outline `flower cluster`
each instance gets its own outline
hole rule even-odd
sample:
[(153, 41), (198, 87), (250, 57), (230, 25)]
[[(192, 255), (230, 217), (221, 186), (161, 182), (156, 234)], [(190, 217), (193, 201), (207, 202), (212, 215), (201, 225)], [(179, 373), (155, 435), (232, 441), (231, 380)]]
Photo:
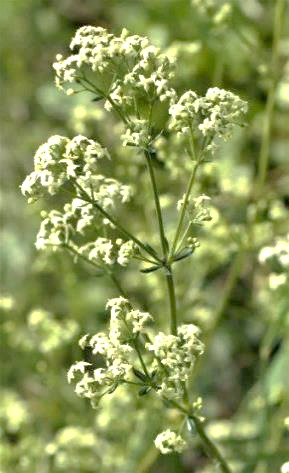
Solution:
[(109, 158), (107, 150), (98, 143), (83, 136), (76, 136), (71, 140), (66, 137), (57, 135), (49, 138), (47, 142), (39, 147), (34, 158), (34, 170), (31, 174), (27, 176), (21, 187), (22, 193), (33, 201), (47, 192), (52, 195), (56, 193), (64, 184), (72, 178), (82, 175), (87, 180), (96, 172), (99, 159), (105, 158)]
[(107, 308), (110, 309), (110, 323), (108, 336), (102, 332), (98, 333), (91, 337), (88, 334), (81, 338), (79, 344), (82, 349), (87, 348), (91, 350), (92, 355), (100, 355), (103, 359), (105, 367), (97, 367), (90, 363), (83, 361), (78, 362), (71, 366), (68, 372), (68, 381), (77, 380), (75, 391), (79, 396), (88, 398), (92, 401), (92, 405), (96, 405), (103, 396), (111, 393), (121, 384), (128, 382), (131, 378), (136, 360), (135, 343), (139, 334), (144, 332), (146, 325), (152, 320), (152, 316), (148, 313), (133, 309), (129, 301), (122, 297), (111, 299), (107, 304)]
[(212, 139), (219, 138), (228, 139), (231, 135), (234, 126), (242, 124), (242, 115), (247, 112), (247, 102), (242, 100), (232, 92), (217, 88), (209, 88), (204, 97), (200, 97), (193, 91), (188, 91), (182, 95), (178, 102), (172, 105), (169, 110), (171, 116), (170, 129), (180, 134), (188, 135), (193, 134), (198, 130), (199, 134), (203, 137), (205, 137), (210, 145), (209, 149), (213, 150)]
[(125, 242), (124, 243), (122, 239), (118, 239), (114, 242), (108, 238), (98, 237), (94, 242), (90, 242), (86, 244), (79, 248), (79, 253), (87, 257), (87, 259), (95, 264), (100, 266), (103, 264), (108, 265), (112, 265), (117, 263), (121, 266), (127, 266), (130, 261), (138, 252), (138, 247), (134, 242), (130, 240)]
[[(69, 204), (65, 204), (64, 213), (54, 210), (48, 213), (42, 212), (43, 219), (36, 240), (36, 248), (39, 250), (46, 250), (57, 251), (66, 248), (80, 257), (83, 257), (94, 265), (101, 267), (104, 265), (113, 265), (117, 263), (122, 266), (127, 266), (132, 258), (138, 253), (138, 246), (131, 240), (125, 241), (118, 239), (114, 241), (108, 238), (100, 237), (93, 241), (86, 242), (82, 242), (79, 234), (84, 234), (84, 228), (96, 222), (99, 217), (95, 211), (86, 214), (85, 217), (79, 218), (71, 212)], [(88, 210), (86, 205), (84, 209)]]
[(157, 436), (154, 443), (155, 443), (156, 448), (159, 449), (162, 454), (178, 453), (182, 453), (185, 449), (187, 445), (184, 439), (179, 435), (169, 429), (168, 429), (157, 435)]
[[(125, 28), (119, 37), (115, 36), (102, 27), (84, 26), (77, 31), (70, 44), (70, 49), (77, 52), (65, 59), (62, 55), (57, 55), (57, 60), (53, 66), (56, 72), (56, 83), (59, 88), (63, 89), (66, 83), (70, 84), (69, 93), (78, 89), (71, 89), (72, 84), (82, 84), (86, 89), (89, 84), (86, 74), (94, 73), (93, 77), (99, 82), (108, 84), (108, 90), (101, 90), (103, 98), (108, 96), (105, 107), (111, 109), (114, 103), (117, 107), (132, 106), (132, 96), (126, 92), (131, 89), (139, 90), (149, 98), (158, 97), (161, 101), (174, 96), (174, 91), (169, 88), (169, 80), (172, 75), (172, 60), (160, 53), (159, 49), (151, 45), (147, 38), (136, 35), (130, 36)], [(104, 77), (109, 80), (105, 82), (98, 80)]]
[(127, 126), (125, 132), (121, 135), (121, 139), (124, 146), (133, 146), (146, 149), (149, 145), (152, 140), (152, 136), (150, 134), (149, 128), (149, 124), (148, 120), (134, 119), (134, 121)]
[[(151, 45), (147, 38), (136, 35), (130, 36), (125, 28), (119, 37), (109, 33), (106, 29), (100, 27), (84, 26), (77, 31), (70, 45), (71, 50), (77, 52), (65, 59), (61, 55), (57, 55), (57, 61), (53, 66), (56, 72), (56, 83), (59, 88), (64, 89), (68, 83), (70, 87), (65, 91), (69, 94), (82, 90), (86, 90), (96, 95), (97, 100), (104, 99), (104, 108), (108, 111), (115, 111), (125, 124), (125, 131), (122, 137), (123, 145), (130, 146), (147, 147), (151, 140), (150, 126), (151, 106), (157, 99), (161, 102), (167, 100), (172, 103), (176, 98), (176, 92), (170, 86), (170, 80), (173, 75), (173, 59), (166, 55), (160, 53), (159, 49)], [(140, 120), (140, 106), (143, 115)]]
[(126, 340), (130, 338), (134, 334), (138, 334), (144, 332), (148, 323), (153, 320), (152, 316), (148, 313), (133, 309), (129, 301), (122, 297), (112, 299), (108, 302), (106, 308), (111, 310), (110, 325), (110, 338), (115, 341)]
[(173, 399), (178, 398), (182, 398), (183, 394), (184, 384), (189, 378), (194, 364), (197, 357), (203, 353), (203, 343), (199, 340), (200, 330), (198, 327), (192, 324), (178, 326), (177, 335), (167, 335), (161, 332), (155, 336), (153, 343), (150, 342), (146, 344), (146, 349), (154, 354), (155, 358), (154, 365), (160, 367), (161, 365), (162, 371), (159, 377), (160, 382), (158, 394), (164, 398)]
[(98, 265), (118, 263), (125, 267), (137, 251), (135, 244), (131, 241), (124, 242), (120, 239), (114, 242), (106, 238), (100, 237), (96, 239), (87, 241), (87, 234), (91, 236), (91, 229), (98, 233), (102, 226), (113, 225), (99, 210), (110, 211), (114, 210), (117, 204), (121, 204), (129, 201), (131, 194), (131, 188), (114, 179), (106, 177), (99, 172), (99, 164), (102, 159), (109, 157), (107, 150), (98, 143), (83, 136), (77, 136), (70, 140), (66, 137), (60, 136), (53, 136), (37, 150), (35, 157), (35, 169), (25, 180), (22, 186), (22, 192), (32, 201), (46, 194), (54, 194), (62, 188), (71, 193), (71, 200), (65, 204), (62, 211), (54, 209), (49, 212), (43, 211), (41, 224), (36, 243), (37, 249), (50, 249), (54, 251), (66, 247), (74, 253), (85, 257), (91, 262)]
[(94, 406), (106, 394), (111, 394), (120, 384), (129, 383), (142, 385), (142, 395), (153, 389), (163, 400), (181, 399), (184, 393), (184, 384), (188, 379), (196, 359), (203, 351), (203, 343), (198, 339), (200, 331), (194, 324), (179, 326), (177, 335), (166, 335), (160, 332), (155, 335), (152, 341), (147, 333), (149, 323), (154, 320), (149, 313), (134, 309), (129, 301), (121, 296), (108, 301), (107, 307), (110, 311), (110, 321), (108, 334), (101, 332), (92, 336), (86, 335), (78, 342), (81, 348), (91, 350), (92, 355), (100, 355), (103, 360), (104, 367), (96, 367), (93, 362), (80, 361), (72, 365), (68, 373), (68, 381), (76, 380), (76, 386), (75, 391), (79, 396), (90, 398)]

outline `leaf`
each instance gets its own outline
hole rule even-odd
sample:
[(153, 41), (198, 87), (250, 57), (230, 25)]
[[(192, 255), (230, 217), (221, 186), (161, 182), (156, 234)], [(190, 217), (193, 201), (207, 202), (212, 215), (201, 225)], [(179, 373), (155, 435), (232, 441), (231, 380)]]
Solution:
[(144, 245), (143, 245), (146, 250), (150, 253), (152, 254), (157, 258), (158, 258), (158, 254), (157, 253), (148, 243), (144, 243)]
[(167, 239), (166, 238), (164, 239), (166, 251), (169, 252), (169, 243)]
[(97, 102), (103, 99), (103, 97), (101, 96), (97, 96), (93, 98), (92, 101), (93, 102)]
[(143, 396), (150, 392), (151, 388), (150, 386), (146, 387), (143, 388), (139, 390), (141, 391), (138, 392), (139, 396)]
[(133, 372), (135, 375), (137, 377), (144, 382), (148, 379), (147, 378), (146, 375), (137, 369), (133, 367)]
[(161, 268), (161, 265), (154, 265), (156, 266), (151, 266), (147, 268), (139, 270), (141, 271), (139, 272), (146, 273), (150, 273), (156, 271)]
[(192, 419), (188, 417), (186, 421), (187, 423), (187, 428), (190, 433), (195, 433), (196, 431), (195, 424), (193, 420), (194, 419)]
[(155, 380), (156, 376), (158, 372), (157, 370), (153, 370), (150, 375), (151, 379), (154, 380)]
[(175, 255), (173, 261), (179, 261), (188, 257), (194, 252), (194, 249), (192, 248), (185, 248)]

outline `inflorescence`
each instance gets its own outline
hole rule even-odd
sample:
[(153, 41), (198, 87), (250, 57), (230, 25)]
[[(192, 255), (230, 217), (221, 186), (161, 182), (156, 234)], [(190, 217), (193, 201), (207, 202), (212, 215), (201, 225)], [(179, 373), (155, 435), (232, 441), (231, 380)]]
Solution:
[[(213, 87), (202, 97), (190, 90), (179, 98), (171, 83), (174, 73), (173, 60), (148, 42), (147, 38), (135, 35), (131, 36), (124, 29), (119, 37), (100, 27), (84, 26), (77, 31), (70, 45), (72, 54), (65, 58), (59, 54), (53, 66), (56, 73), (56, 85), (70, 95), (84, 91), (93, 94), (93, 101), (102, 101), (105, 111), (114, 113), (123, 127), (120, 138), (123, 146), (133, 146), (150, 157), (154, 151), (154, 142), (160, 139), (182, 137), (191, 159), (200, 163), (207, 152), (214, 152), (219, 139), (228, 140), (235, 125), (242, 125), (243, 115), (247, 110), (247, 103), (231, 92)], [(37, 249), (67, 250), (99, 268), (116, 264), (126, 266), (133, 257), (141, 259), (140, 249), (147, 250), (160, 264), (152, 268), (161, 268), (163, 262), (149, 245), (143, 244), (119, 225), (113, 215), (119, 206), (129, 201), (132, 195), (131, 187), (101, 173), (102, 162), (110, 158), (108, 150), (99, 143), (84, 136), (77, 136), (71, 139), (63, 136), (53, 136), (35, 153), (34, 170), (23, 182), (21, 189), (30, 202), (59, 194), (68, 196), (63, 207), (42, 212), (42, 221), (36, 244)], [(68, 370), (68, 380), (75, 383), (75, 391), (79, 396), (90, 399), (93, 406), (97, 406), (102, 397), (113, 393), (119, 386), (127, 384), (136, 387), (141, 397), (152, 392), (167, 405), (176, 407), (187, 399), (187, 385), (196, 360), (204, 352), (199, 328), (192, 324), (179, 325), (173, 335), (152, 329), (153, 316), (136, 308), (123, 296), (108, 301), (107, 308), (110, 312), (109, 331), (83, 336), (78, 345), (89, 354), (88, 361), (78, 361)], [(208, 207), (209, 197), (204, 195), (194, 198), (187, 196), (178, 202), (178, 209), (185, 212), (190, 225), (200, 225), (211, 219)], [(163, 453), (180, 452), (187, 446), (181, 436), (168, 429), (159, 434), (155, 440), (155, 445)], [(160, 131), (153, 121), (154, 108), (161, 104), (167, 111), (167, 134)], [(197, 238), (190, 236), (187, 241), (191, 251), (184, 252), (189, 255), (198, 245)], [(114, 234), (121, 229), (123, 235), (133, 238), (125, 240)], [(109, 238), (109, 231), (114, 232), (113, 238)], [(182, 259), (182, 250), (177, 259)]]

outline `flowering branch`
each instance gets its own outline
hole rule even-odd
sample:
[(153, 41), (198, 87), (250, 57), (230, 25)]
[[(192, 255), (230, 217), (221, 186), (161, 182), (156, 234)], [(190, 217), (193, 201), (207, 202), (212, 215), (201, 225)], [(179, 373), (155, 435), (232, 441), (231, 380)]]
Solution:
[[(77, 31), (69, 47), (77, 52), (66, 58), (59, 54), (54, 65), (57, 86), (69, 95), (87, 90), (103, 101), (106, 112), (116, 112), (122, 126), (121, 145), (144, 152), (152, 188), (162, 252), (161, 256), (149, 245), (137, 238), (110, 213), (117, 205), (126, 203), (131, 197), (130, 187), (100, 173), (102, 159), (109, 158), (109, 151), (98, 143), (83, 136), (77, 136), (71, 139), (56, 135), (39, 148), (35, 156), (35, 168), (22, 185), (22, 191), (32, 201), (69, 190), (71, 198), (62, 209), (42, 213), (43, 219), (37, 239), (37, 248), (57, 250), (62, 247), (110, 275), (120, 292), (120, 297), (109, 300), (106, 306), (110, 313), (108, 330), (92, 335), (86, 334), (79, 342), (80, 347), (91, 352), (91, 362), (79, 361), (72, 365), (68, 372), (68, 382), (75, 382), (75, 391), (79, 396), (90, 399), (93, 407), (97, 406), (102, 398), (117, 391), (119, 386), (127, 385), (138, 387), (138, 396), (146, 396), (150, 391), (167, 406), (177, 408), (195, 427), (209, 454), (219, 465), (224, 473), (231, 473), (227, 463), (215, 445), (208, 437), (194, 407), (189, 401), (188, 384), (196, 364), (204, 349), (199, 328), (193, 324), (181, 324), (177, 316), (176, 292), (172, 265), (193, 254), (199, 243), (190, 231), (194, 223), (200, 225), (211, 218), (207, 207), (209, 196), (190, 197), (198, 169), (205, 155), (214, 153), (219, 139), (229, 139), (236, 124), (242, 124), (242, 118), (247, 109), (247, 104), (232, 92), (216, 88), (209, 89), (203, 98), (190, 89), (178, 99), (176, 91), (169, 85), (173, 74), (173, 61), (149, 43), (148, 39), (135, 35), (131, 37), (125, 29), (117, 38), (102, 28), (84, 26)], [(153, 110), (163, 102), (166, 113), (166, 126), (170, 136), (181, 139), (182, 149), (188, 149), (189, 159), (195, 161), (184, 197), (177, 206), (180, 211), (171, 248), (166, 238), (158, 188), (152, 161), (152, 146), (156, 146), (158, 124), (153, 123)], [(159, 331), (151, 314), (134, 308), (128, 299), (113, 272), (115, 263), (126, 267), (132, 258), (154, 265), (140, 271), (148, 273), (161, 269), (165, 272), (170, 310), (170, 334)], [(185, 439), (170, 428), (156, 435), (155, 446), (164, 454), (183, 451), (187, 446)], [(118, 230), (129, 241), (108, 238), (110, 228)], [(96, 363), (94, 355), (103, 360), (101, 367)], [(186, 218), (188, 222), (182, 235)], [(93, 232), (97, 238), (91, 241)]]

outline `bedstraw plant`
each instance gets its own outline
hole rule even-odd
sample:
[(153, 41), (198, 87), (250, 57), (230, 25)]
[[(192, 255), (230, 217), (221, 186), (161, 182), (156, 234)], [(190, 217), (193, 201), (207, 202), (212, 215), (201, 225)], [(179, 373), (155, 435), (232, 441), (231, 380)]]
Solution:
[[(244, 125), (247, 103), (233, 92), (215, 87), (209, 88), (203, 97), (190, 89), (179, 95), (173, 85), (177, 69), (175, 61), (150, 43), (147, 38), (130, 34), (124, 29), (119, 37), (100, 27), (84, 26), (77, 31), (70, 44), (71, 53), (68, 57), (58, 54), (54, 65), (56, 86), (69, 96), (86, 93), (103, 111), (103, 121), (113, 116), (115, 137), (124, 148), (130, 148), (135, 160), (146, 165), (160, 241), (145, 241), (141, 220), (135, 229), (131, 229), (123, 215), (130, 212), (130, 203), (136, 196), (136, 182), (123, 182), (109, 173), (110, 163), (115, 157), (105, 143), (80, 135), (71, 138), (64, 136), (52, 136), (35, 154), (33, 171), (22, 184), (22, 191), (30, 203), (39, 200), (43, 203), (42, 220), (36, 243), (37, 249), (55, 252), (69, 252), (75, 260), (81, 260), (95, 268), (97, 275), (111, 278), (116, 290), (116, 297), (109, 300), (106, 305), (109, 321), (106, 331), (83, 335), (78, 343), (84, 354), (83, 360), (75, 362), (68, 371), (68, 381), (75, 386), (77, 396), (89, 399), (93, 407), (98, 409), (108, 396), (112, 401), (118, 390), (133, 389), (134, 396), (141, 398), (143, 406), (157, 398), (160, 411), (176, 413), (178, 423), (167, 424), (155, 437), (155, 446), (163, 455), (190, 449), (190, 436), (198, 434), (207, 453), (223, 473), (233, 472), (223, 453), (206, 432), (201, 400), (193, 385), (194, 371), (206, 350), (206, 343), (198, 326), (184, 321), (178, 306), (174, 270), (187, 259), (193, 262), (195, 253), (202, 244), (202, 235), (198, 230), (212, 219), (209, 196), (197, 191), (198, 172), (207, 162), (215, 160), (219, 144), (230, 139), (236, 127)], [(134, 271), (140, 271), (143, 278), (151, 278), (157, 271), (165, 281), (167, 289), (167, 300), (162, 301), (164, 317), (143, 309), (139, 301), (131, 300), (128, 289), (119, 276), (118, 267), (126, 267), (134, 262)], [(182, 181), (185, 176), (188, 184), (179, 195), (175, 195), (173, 219), (166, 223), (158, 182), (158, 153), (165, 154), (167, 146), (168, 157), (176, 153), (180, 161), (184, 162)], [(259, 256), (262, 262), (273, 256), (279, 257), (276, 250), (264, 249)], [(167, 180), (176, 179), (172, 161), (167, 168)], [(273, 284), (281, 284), (285, 276), (279, 276)]]

